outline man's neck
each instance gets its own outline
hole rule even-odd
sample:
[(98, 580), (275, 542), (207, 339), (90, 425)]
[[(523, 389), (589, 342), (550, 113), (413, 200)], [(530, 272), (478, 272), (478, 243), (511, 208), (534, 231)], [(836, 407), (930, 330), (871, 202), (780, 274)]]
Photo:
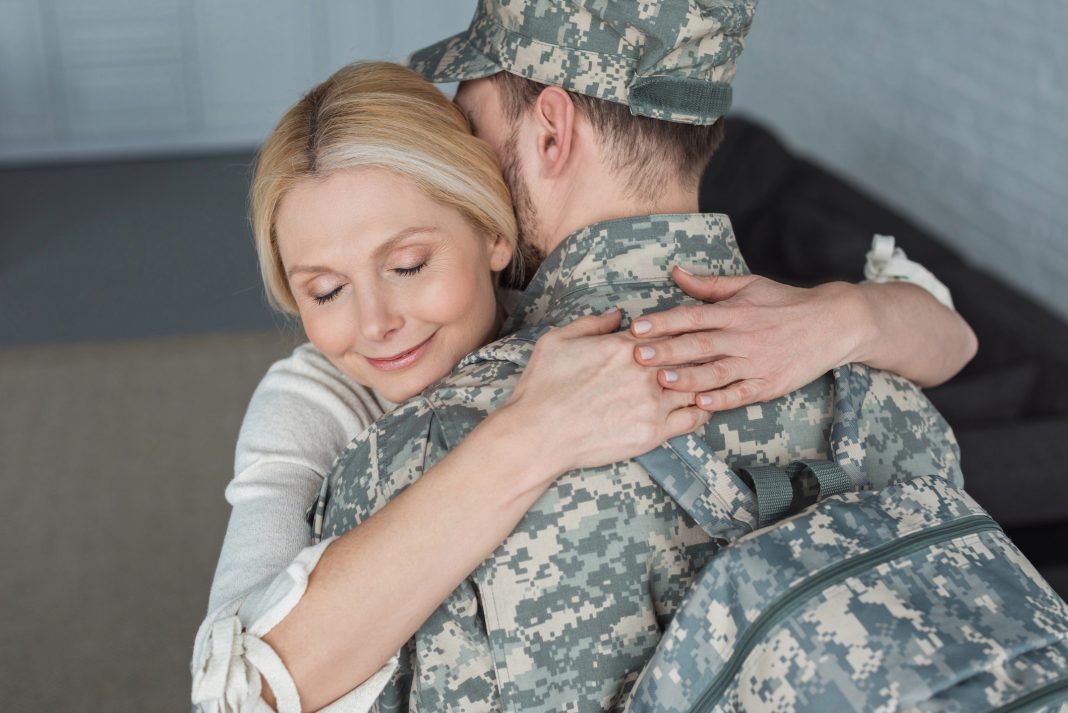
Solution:
[(666, 188), (653, 199), (637, 199), (621, 190), (606, 190), (602, 187), (576, 199), (563, 202), (569, 209), (560, 213), (557, 220), (550, 226), (545, 226), (542, 248), (545, 254), (550, 253), (570, 235), (585, 227), (604, 221), (654, 214), (682, 214), (699, 212), (697, 189), (678, 186)]

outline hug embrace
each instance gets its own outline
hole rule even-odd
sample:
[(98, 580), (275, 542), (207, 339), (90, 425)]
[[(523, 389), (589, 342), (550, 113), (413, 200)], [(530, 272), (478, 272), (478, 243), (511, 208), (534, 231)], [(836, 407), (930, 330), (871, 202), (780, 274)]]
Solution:
[[(259, 154), (252, 192), (252, 219), (263, 279), (272, 304), (300, 319), (309, 341), (272, 367), (254, 394), (240, 434), (228, 498), (234, 507), (192, 663), (194, 704), (202, 711), (359, 711), (980, 710), (1053, 704), (1068, 695), (1068, 609), (963, 491), (958, 449), (949, 427), (918, 389), (950, 378), (975, 354), (975, 336), (921, 267), (906, 271), (923, 279), (793, 288), (749, 274), (726, 215), (698, 213), (697, 182), (723, 134), (735, 65), (753, 17), (755, 0), (577, 2), (482, 0), (468, 31), (412, 55), (408, 68), (381, 62), (350, 64), (316, 87), (284, 115)], [(429, 82), (461, 82), (452, 102)]]

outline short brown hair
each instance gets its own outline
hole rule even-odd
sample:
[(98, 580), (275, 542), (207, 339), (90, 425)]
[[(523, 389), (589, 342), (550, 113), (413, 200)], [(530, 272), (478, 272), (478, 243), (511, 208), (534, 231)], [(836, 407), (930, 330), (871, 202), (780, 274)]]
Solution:
[[(629, 108), (623, 104), (568, 91), (577, 108), (591, 123), (602, 141), (611, 167), (624, 174), (627, 186), (635, 196), (652, 197), (666, 182), (681, 182), (696, 187), (709, 160), (724, 138), (725, 129), (723, 117), (710, 125), (696, 125), (660, 120), (631, 114)], [(501, 72), (491, 77), (500, 91), (502, 107), (509, 121), (516, 121), (530, 108), (547, 85), (507, 72)]]
[[(467, 120), (459, 109), (433, 85), (404, 66), (385, 62), (359, 62), (345, 66), (314, 88), (283, 115), (258, 154), (251, 190), (250, 214), (262, 277), (269, 302), (279, 310), (294, 314), (298, 311), (279, 254), (274, 226), (279, 203), (295, 184), (305, 179), (322, 179), (340, 170), (362, 167), (384, 168), (411, 180), (430, 198), (458, 210), (480, 233), (504, 237), (516, 254), (517, 228), (509, 194), (496, 156), (489, 146), (471, 134)], [(522, 269), (513, 258), (512, 270)]]

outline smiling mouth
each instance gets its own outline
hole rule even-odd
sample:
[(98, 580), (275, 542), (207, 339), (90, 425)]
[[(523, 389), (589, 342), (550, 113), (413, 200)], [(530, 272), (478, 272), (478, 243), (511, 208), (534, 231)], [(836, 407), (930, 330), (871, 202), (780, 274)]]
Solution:
[(428, 339), (416, 346), (410, 349), (388, 358), (380, 359), (365, 357), (372, 366), (382, 371), (393, 371), (405, 368), (419, 359), (427, 350), (434, 336), (433, 333)]

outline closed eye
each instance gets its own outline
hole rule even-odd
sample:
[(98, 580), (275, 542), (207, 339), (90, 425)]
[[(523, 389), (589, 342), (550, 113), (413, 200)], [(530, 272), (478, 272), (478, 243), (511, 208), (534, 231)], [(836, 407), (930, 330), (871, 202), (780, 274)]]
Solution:
[(314, 298), (317, 303), (321, 305), (325, 304), (336, 298), (343, 287), (339, 286), (338, 287), (323, 295), (317, 296)]
[(427, 263), (425, 262), (414, 267), (408, 268), (394, 268), (394, 271), (398, 274), (404, 276), (413, 276), (419, 273), (425, 267)]

